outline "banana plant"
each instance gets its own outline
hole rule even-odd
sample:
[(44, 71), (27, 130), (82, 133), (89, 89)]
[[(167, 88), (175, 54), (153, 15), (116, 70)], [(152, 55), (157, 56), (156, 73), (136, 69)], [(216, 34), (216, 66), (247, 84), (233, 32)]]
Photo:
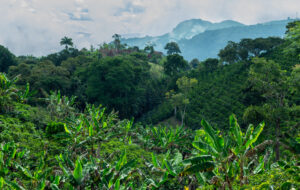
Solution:
[(55, 186), (67, 186), (70, 188), (91, 187), (101, 189), (123, 189), (128, 186), (133, 185), (128, 182), (133, 180), (135, 176), (136, 171), (135, 169), (136, 161), (127, 161), (126, 151), (124, 151), (119, 160), (112, 164), (110, 164), (104, 160), (90, 156), (90, 158), (82, 157), (78, 157), (75, 162), (75, 163), (66, 155), (55, 156), (63, 173), (62, 180), (60, 180), (63, 184), (59, 184)]
[[(258, 153), (265, 150), (268, 146), (273, 144), (272, 140), (267, 140), (262, 143), (255, 146), (255, 144), (264, 128), (265, 124), (264, 122), (260, 123), (256, 128), (251, 124), (249, 125), (247, 130), (245, 134), (243, 134), (235, 116), (231, 115), (229, 121), (230, 119), (230, 134), (232, 138), (234, 141), (235, 147), (231, 149), (232, 154), (230, 159), (234, 159), (238, 160), (240, 168), (239, 175), (240, 184), (241, 186), (245, 184), (247, 180), (248, 179), (244, 177), (245, 171), (244, 173), (244, 169), (248, 164), (250, 159), (250, 163), (251, 161), (251, 157), (252, 157)], [(261, 160), (257, 169), (257, 171), (260, 167), (260, 170), (264, 168), (262, 160)]]
[[(167, 152), (164, 156), (159, 158), (153, 153), (152, 154), (152, 158), (151, 162), (146, 162), (146, 164), (151, 171), (152, 171), (151, 176), (146, 176), (147, 187), (153, 189), (158, 189), (163, 188), (170, 179), (176, 179), (175, 181), (179, 182), (179, 181), (183, 182), (182, 179), (183, 175), (182, 174), (184, 167), (189, 164), (183, 160), (183, 156), (177, 149), (174, 154), (171, 155), (170, 151)], [(157, 179), (153, 179), (153, 176), (159, 176), (159, 178)]]
[(148, 147), (150, 146), (151, 149), (156, 150), (160, 152), (166, 151), (167, 149), (172, 148), (180, 149), (189, 144), (189, 140), (187, 140), (190, 135), (188, 131), (183, 127), (181, 126), (182, 127), (177, 126), (176, 128), (158, 127), (149, 127), (149, 125), (147, 130), (147, 128), (145, 129), (146, 133), (143, 133), (142, 139), (147, 139)]
[(3, 144), (1, 144), (0, 149), (0, 189), (14, 189), (23, 190), (24, 188), (21, 184), (17, 183), (16, 179), (19, 178), (18, 171), (18, 164), (17, 164), (24, 156), (26, 152), (26, 150), (20, 151), (15, 143), (11, 142)]
[(193, 145), (199, 152), (200, 155), (209, 155), (213, 158), (213, 162), (215, 166), (214, 173), (218, 179), (217, 181), (221, 183), (223, 188), (227, 187), (232, 190), (232, 184), (238, 173), (241, 186), (245, 183), (244, 173), (245, 173), (244, 169), (249, 163), (249, 158), (254, 156), (260, 151), (265, 150), (266, 146), (272, 144), (272, 141), (267, 140), (260, 144), (255, 146), (254, 145), (262, 131), (264, 127), (264, 123), (260, 123), (255, 129), (253, 125), (249, 125), (249, 126), (244, 136), (238, 124), (235, 116), (231, 115), (229, 119), (230, 129), (229, 136), (222, 137), (203, 119), (201, 123), (204, 131), (199, 131), (195, 138)]
[(85, 114), (81, 114), (75, 119), (68, 119), (68, 125), (65, 126), (65, 130), (72, 142), (70, 148), (73, 152), (77, 152), (77, 148), (79, 152), (83, 149), (90, 150), (91, 155), (95, 156), (95, 148), (97, 148), (97, 143), (99, 142), (106, 141), (113, 137), (120, 135), (121, 129), (120, 131), (119, 125), (115, 125), (116, 115), (113, 113), (105, 114), (105, 109), (100, 106), (96, 107), (95, 106), (87, 105)]
[[(170, 151), (168, 151), (166, 155), (165, 154), (163, 158), (161, 161), (159, 160), (158, 159), (154, 153), (152, 153), (152, 158), (151, 162), (146, 162), (147, 167), (151, 170), (151, 172), (152, 176), (147, 176), (146, 178), (147, 188), (154, 189), (158, 189), (162, 187), (168, 180), (169, 179), (169, 175), (175, 176), (177, 175), (175, 171), (168, 160), (169, 160), (170, 155)], [(154, 174), (161, 177), (158, 179), (153, 179), (153, 174)]]
[(74, 164), (71, 160), (67, 155), (63, 155), (61, 154), (58, 156), (56, 156), (56, 159), (58, 163), (60, 168), (62, 169), (64, 181), (68, 182), (70, 184), (74, 187), (79, 187), (84, 186), (86, 181), (89, 176), (89, 172), (94, 169), (95, 171), (96, 167), (92, 162), (90, 162), (86, 161), (86, 162), (78, 157)]
[[(230, 189), (232, 189), (232, 182), (229, 169), (230, 169), (230, 161), (227, 159), (230, 154), (230, 148), (232, 144), (230, 138), (225, 138), (214, 130), (204, 119), (201, 122), (203, 129), (198, 131), (192, 144), (198, 151), (196, 158), (196, 161), (198, 158), (200, 162), (192, 162), (191, 168), (196, 168), (199, 170), (192, 170), (198, 176), (199, 180), (200, 178), (198, 174), (201, 170), (203, 166), (210, 166), (206, 168), (203, 168), (204, 170), (213, 171), (217, 179), (214, 181), (219, 181), (223, 186), (227, 186)], [(206, 179), (206, 182), (212, 179), (212, 175), (211, 177)]]
[(29, 99), (31, 97), (37, 93), (37, 91), (30, 91), (30, 87), (29, 83), (27, 83), (24, 91), (18, 91), (17, 95), (18, 94), (19, 101), (22, 103), (26, 103)]
[(51, 94), (46, 98), (45, 99), (48, 104), (47, 108), (50, 112), (50, 113), (52, 120), (56, 119), (63, 120), (67, 119), (67, 118), (72, 116), (73, 113), (74, 115), (75, 108), (73, 107), (75, 103), (76, 97), (77, 96), (71, 96), (70, 98), (66, 96), (61, 95), (60, 91), (56, 91), (58, 92), (51, 92)]
[(46, 187), (46, 182), (50, 182), (49, 179), (50, 181), (49, 177), (51, 176), (53, 168), (49, 167), (46, 165), (44, 160), (45, 160), (44, 156), (45, 155), (41, 156), (39, 160), (39, 164), (36, 167), (29, 169), (27, 165), (24, 166), (23, 163), (17, 163), (15, 164), (16, 168), (24, 179), (26, 179), (26, 187), (32, 189), (44, 190)]
[(14, 77), (13, 79), (9, 79), (6, 75), (5, 73), (0, 73), (0, 113), (5, 113), (11, 111), (13, 108), (13, 102), (14, 98), (17, 98), (17, 94), (18, 90), (19, 89), (15, 88), (15, 84), (18, 79), (19, 76)]

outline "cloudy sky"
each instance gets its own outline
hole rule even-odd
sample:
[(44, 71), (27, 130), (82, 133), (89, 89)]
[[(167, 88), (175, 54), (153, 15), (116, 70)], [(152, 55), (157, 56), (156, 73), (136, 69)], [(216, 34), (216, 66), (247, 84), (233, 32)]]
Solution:
[(160, 35), (170, 31), (181, 21), (193, 18), (199, 18), (214, 22), (231, 19), (247, 24), (253, 24), (265, 22), (273, 20), (284, 19), (288, 17), (295, 18), (297, 11), (300, 17), (300, 0), (0, 0), (0, 44), (6, 46), (14, 53), (18, 55), (35, 55), (39, 56), (51, 53), (61, 49), (59, 42), (63, 36), (68, 36), (72, 38), (78, 48), (88, 47), (92, 44), (96, 45), (106, 41), (110, 41), (113, 33), (124, 34)]

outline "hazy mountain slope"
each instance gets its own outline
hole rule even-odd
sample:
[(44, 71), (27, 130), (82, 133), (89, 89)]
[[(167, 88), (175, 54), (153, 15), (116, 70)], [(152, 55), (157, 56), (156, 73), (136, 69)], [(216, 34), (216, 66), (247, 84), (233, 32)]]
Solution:
[(179, 45), (182, 51), (183, 56), (188, 60), (190, 60), (194, 58), (198, 58), (199, 60), (203, 60), (209, 57), (217, 57), (219, 50), (226, 46), (228, 41), (233, 41), (237, 42), (244, 38), (250, 38), (265, 37), (274, 36), (283, 37), (285, 32), (285, 27), (287, 23), (293, 20), (288, 20), (274, 21), (266, 23), (247, 26), (237, 22), (229, 20), (218, 23), (213, 23), (206, 21), (198, 19), (191, 20), (185, 21), (179, 24), (174, 28), (172, 32), (161, 36), (156, 37), (152, 37), (148, 36), (143, 38), (137, 38), (123, 39), (122, 42), (127, 44), (131, 46), (138, 46), (143, 49), (146, 43), (151, 42), (155, 44), (155, 49), (159, 51), (164, 51), (163, 46), (170, 41), (176, 41)]
[(184, 57), (189, 60), (193, 58), (197, 58), (201, 60), (211, 57), (217, 57), (218, 52), (221, 48), (225, 47), (228, 41), (233, 41), (237, 42), (244, 38), (249, 38), (268, 37), (272, 36), (283, 37), (286, 29), (285, 28), (286, 24), (290, 21), (284, 20), (285, 21), (280, 21), (263, 24), (259, 24), (255, 25), (247, 26), (234, 27), (216, 30), (205, 31), (204, 33), (199, 34), (188, 40), (182, 40), (178, 42), (182, 50)]
[(140, 38), (134, 38), (122, 39), (122, 42), (127, 44), (131, 46), (137, 46), (141, 48), (144, 48), (147, 43), (150, 42), (155, 45), (155, 49), (161, 51), (165, 50), (163, 49), (165, 45), (165, 44), (169, 42), (170, 41), (174, 41), (178, 42), (181, 40), (186, 39), (190, 39), (199, 34), (204, 32), (208, 30), (213, 30), (232, 27), (238, 26), (242, 26), (244, 25), (238, 22), (229, 20), (220, 22), (218, 23), (213, 23), (199, 19), (192, 19), (190, 20), (184, 21), (178, 24), (172, 31), (172, 32), (159, 36), (155, 37), (148, 36)]

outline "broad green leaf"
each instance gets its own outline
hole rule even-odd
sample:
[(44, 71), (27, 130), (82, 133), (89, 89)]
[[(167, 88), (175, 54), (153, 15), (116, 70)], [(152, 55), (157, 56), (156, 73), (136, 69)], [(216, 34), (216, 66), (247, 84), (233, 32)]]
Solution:
[(200, 151), (201, 153), (208, 154), (206, 153), (216, 154), (214, 155), (218, 154), (218, 151), (213, 147), (207, 144), (200, 141), (196, 142), (194, 142), (192, 143), (193, 147)]
[(129, 174), (132, 170), (136, 164), (136, 161), (134, 160), (132, 160), (130, 161), (123, 166), (120, 170), (120, 180), (124, 179), (124, 178), (128, 177)]
[(215, 164), (212, 162), (206, 162), (199, 164), (191, 165), (184, 169), (184, 171), (180, 174), (183, 175), (189, 175), (194, 174), (198, 172), (206, 172), (211, 171), (215, 168)]
[(81, 121), (77, 127), (76, 130), (78, 132), (82, 129), (83, 123), (83, 121)]
[(65, 132), (69, 134), (71, 134), (71, 133), (65, 124), (64, 126)]
[(42, 181), (41, 179), (39, 186), (38, 185), (38, 190), (44, 190), (46, 186), (46, 183), (44, 178)]
[(127, 160), (126, 151), (124, 151), (116, 165), (116, 170), (119, 171), (120, 171), (121, 167), (126, 163), (127, 163)]
[(214, 147), (213, 148), (219, 152), (223, 151), (222, 150), (222, 148), (217, 139), (216, 133), (210, 125), (204, 120), (201, 121), (202, 126), (204, 129), (206, 133), (208, 138), (210, 139), (213, 144)]
[(24, 175), (30, 179), (33, 179), (33, 177), (29, 170), (27, 170), (27, 169), (22, 167), (21, 165), (17, 164), (16, 163), (16, 168), (20, 170), (21, 170), (21, 171)]
[(60, 189), (57, 184), (51, 184), (50, 187), (52, 190), (60, 190)]
[(200, 164), (210, 161), (214, 160), (213, 159), (211, 155), (203, 155), (201, 156), (200, 156), (184, 160), (183, 162), (186, 163), (190, 163), (194, 165), (196, 164)]
[(22, 151), (17, 153), (17, 158), (23, 158), (23, 157), (26, 152), (25, 150)]
[(230, 121), (230, 131), (234, 137), (239, 147), (241, 147), (243, 143), (242, 137), (242, 133), (239, 125), (237, 122), (237, 120), (235, 116), (233, 115), (231, 115), (229, 119)]
[(103, 122), (103, 126), (102, 124), (103, 128), (105, 128), (107, 127), (107, 122)]
[(171, 175), (176, 176), (176, 174), (173, 169), (172, 165), (165, 159), (163, 160), (165, 167), (166, 165), (166, 167), (168, 171)]
[(207, 180), (205, 176), (204, 177), (203, 173), (198, 173), (200, 172), (196, 173), (195, 175), (197, 179), (199, 184), (205, 184)]
[(18, 149), (14, 146), (11, 154), (7, 162), (8, 163), (6, 164), (10, 166), (11, 164), (11, 162), (15, 157), (17, 150)]
[(157, 169), (159, 167), (157, 161), (156, 157), (153, 152), (152, 154), (151, 152), (152, 158), (152, 163)]
[(257, 174), (263, 171), (264, 169), (264, 160), (262, 155), (259, 159), (259, 163), (257, 167), (254, 169), (253, 173), (256, 174)]
[(60, 176), (56, 176), (54, 182), (54, 184), (59, 185), (61, 177)]
[(173, 160), (173, 164), (176, 165), (180, 164), (181, 163), (182, 163), (183, 158), (182, 154), (178, 151), (177, 151), (174, 156)]
[(114, 190), (119, 190), (120, 188), (120, 179), (117, 179), (114, 186)]
[(78, 184), (82, 184), (81, 183), (84, 177), (83, 175), (82, 166), (80, 159), (78, 158), (76, 161), (75, 168), (73, 174), (74, 179), (75, 179)]
[(250, 124), (247, 129), (244, 139), (244, 142), (247, 142), (252, 134), (254, 130), (254, 125), (252, 124)]
[(15, 182), (10, 182), (12, 181), (5, 180), (5, 183), (11, 187), (16, 190), (25, 190), (22, 186)]
[(4, 180), (2, 176), (0, 179), (0, 189), (2, 189), (4, 185)]
[(89, 127), (89, 135), (90, 137), (93, 136), (93, 126), (91, 124)]
[(265, 123), (263, 122), (264, 123), (260, 123), (254, 130), (252, 134), (251, 136), (250, 134), (250, 139), (247, 141), (245, 145), (246, 149), (250, 148), (248, 147), (250, 146), (257, 141), (257, 140), (259, 136), (263, 130)]
[(162, 185), (167, 182), (169, 173), (167, 172), (165, 172), (163, 177), (159, 182), (157, 185), (159, 187)]
[(132, 140), (130, 135), (128, 142), (129, 146), (130, 145), (132, 144)]

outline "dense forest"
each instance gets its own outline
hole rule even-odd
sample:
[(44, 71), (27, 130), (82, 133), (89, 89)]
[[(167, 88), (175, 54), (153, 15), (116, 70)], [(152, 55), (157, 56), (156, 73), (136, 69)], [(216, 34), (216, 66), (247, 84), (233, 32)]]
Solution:
[(62, 51), (41, 57), (27, 56), (16, 56), (4, 47), (0, 47), (0, 189), (93, 189), (132, 189), (183, 189), (187, 190), (206, 189), (300, 189), (300, 166), (299, 162), (300, 142), (300, 21), (293, 21), (286, 26), (286, 35), (283, 39), (275, 37), (248, 39), (242, 39), (239, 43), (230, 41), (219, 51), (218, 58), (211, 58), (201, 61), (194, 59), (189, 62), (184, 59), (177, 43), (171, 41), (165, 45), (166, 55), (155, 50), (154, 44), (148, 43), (144, 50), (121, 43), (121, 36), (115, 33), (113, 42), (79, 50), (73, 43), (71, 38), (65, 37), (60, 40)]

